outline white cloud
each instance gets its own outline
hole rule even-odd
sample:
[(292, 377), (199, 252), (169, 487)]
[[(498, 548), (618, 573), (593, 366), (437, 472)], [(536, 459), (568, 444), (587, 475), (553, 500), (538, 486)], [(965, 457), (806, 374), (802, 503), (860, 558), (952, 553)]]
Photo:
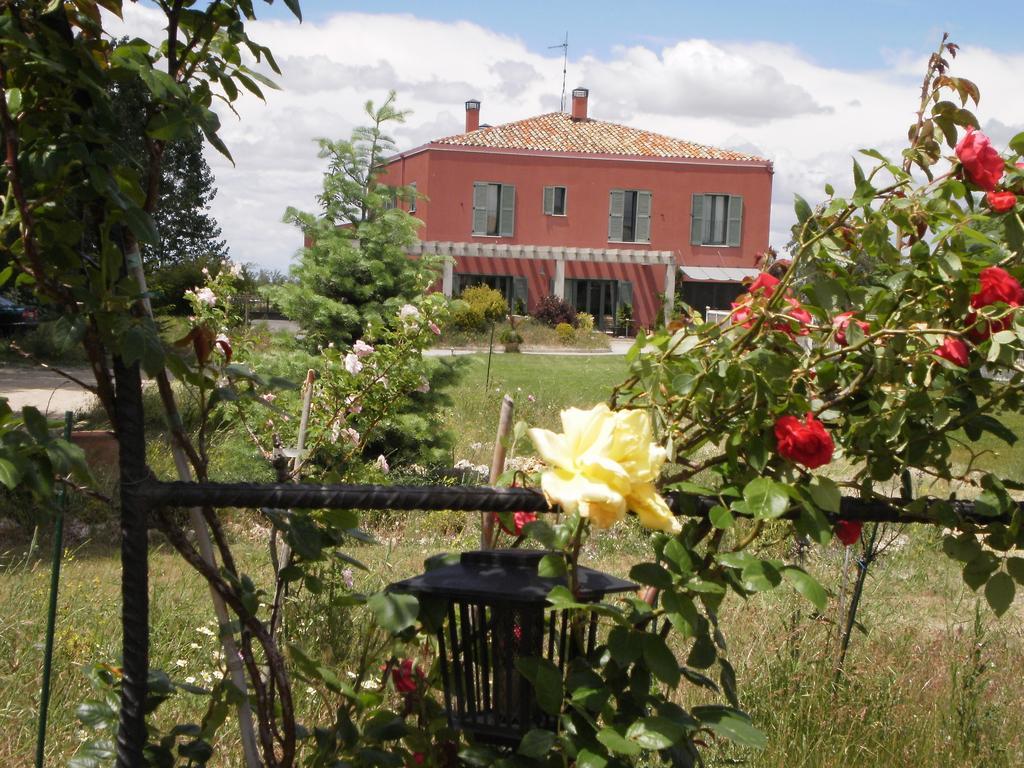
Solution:
[[(252, 23), (249, 34), (272, 50), (282, 68), (281, 91), (268, 91), (266, 104), (247, 94), (236, 104), (241, 120), (222, 109), (222, 137), (235, 157), (235, 167), (214, 152), (208, 154), (220, 190), (213, 207), (235, 258), (283, 269), (302, 242), (298, 231), (279, 222), (287, 206), (313, 210), (323, 168), (314, 138), (342, 138), (364, 120), (363, 105), (368, 98), (379, 102), (391, 88), (398, 91), (400, 108), (413, 110), (407, 123), (392, 130), (402, 149), (462, 130), (464, 100), (481, 98), (483, 123), (497, 124), (558, 109), (562, 83), (561, 52), (539, 56), (517, 39), (472, 23), (428, 21), (406, 14), (343, 13), (316, 24), (278, 21)], [(706, 40), (666, 40), (663, 36), (646, 45), (617, 49), (608, 56), (570, 60), (567, 86), (585, 85), (591, 89), (590, 115), (708, 144), (755, 151), (775, 161), (771, 241), (777, 248), (788, 242), (794, 192), (817, 201), (827, 180), (841, 190), (849, 187), (851, 156), (868, 145), (895, 155), (915, 114), (927, 52), (889, 52), (886, 69), (847, 71), (819, 66), (794, 47), (770, 43), (722, 43)], [(1024, 71), (1024, 48), (1011, 56), (982, 49), (964, 49), (954, 63), (954, 73), (977, 81), (983, 96), (977, 115), (998, 144), (1024, 128), (1024, 102), (1010, 73)], [(111, 31), (158, 39), (164, 25), (157, 11), (130, 3), (124, 28)]]

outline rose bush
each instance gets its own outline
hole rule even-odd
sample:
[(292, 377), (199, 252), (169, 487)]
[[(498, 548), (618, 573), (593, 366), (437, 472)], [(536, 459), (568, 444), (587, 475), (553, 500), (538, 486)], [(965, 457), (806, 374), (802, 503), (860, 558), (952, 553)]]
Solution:
[[(673, 765), (698, 765), (707, 731), (753, 747), (761, 740), (742, 711), (719, 614), (727, 593), (747, 596), (788, 584), (822, 612), (829, 596), (813, 576), (760, 541), (768, 525), (787, 518), (801, 540), (852, 546), (861, 540), (862, 522), (840, 514), (843, 494), (911, 511), (949, 529), (942, 548), (962, 566), (964, 579), (1000, 615), (1008, 609), (1024, 576), (1014, 551), (1024, 547), (1024, 519), (1009, 490), (1024, 488), (1018, 479), (963, 459), (962, 448), (987, 433), (1010, 444), (1018, 439), (994, 415), (1024, 402), (1024, 319), (1018, 311), (1024, 263), (1024, 224), (998, 186), (1017, 188), (1024, 133), (1011, 139), (1005, 157), (980, 130), (967, 102), (979, 100), (975, 84), (947, 72), (957, 47), (945, 41), (929, 62), (920, 110), (900, 161), (868, 149), (869, 170), (855, 160), (848, 195), (827, 184), (824, 201), (815, 207), (798, 197), (791, 260), (761, 273), (737, 300), (727, 321), (707, 322), (695, 311), (687, 324), (641, 336), (628, 354), (632, 374), (613, 393), (611, 406), (565, 414), (561, 436), (531, 432), (548, 469), (539, 480), (546, 497), (568, 515), (553, 525), (542, 519), (525, 527), (535, 540), (563, 551), (570, 584), (548, 596), (555, 609), (584, 609), (573, 601), (573, 571), (582, 543), (594, 530), (619, 522), (629, 509), (629, 482), (615, 448), (616, 420), (648, 413), (664, 455), (655, 447), (644, 471), (665, 467), (656, 487), (678, 491), (681, 511), (695, 515), (676, 532), (666, 525), (654, 536), (652, 561), (634, 565), (629, 575), (647, 588), (643, 598), (598, 608), (610, 630), (595, 655), (548, 679), (538, 673), (531, 681), (558, 702), (559, 725), (546, 741), (581, 766), (643, 764), (651, 751)], [(680, 705), (676, 687), (684, 676), (723, 701), (713, 705)], [(957, 515), (950, 498), (969, 497), (992, 522), (979, 527)]]

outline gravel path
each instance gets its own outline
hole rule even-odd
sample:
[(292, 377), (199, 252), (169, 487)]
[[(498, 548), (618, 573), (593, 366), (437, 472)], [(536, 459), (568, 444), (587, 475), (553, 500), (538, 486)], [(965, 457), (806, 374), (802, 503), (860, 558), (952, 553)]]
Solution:
[[(46, 369), (32, 366), (7, 365), (0, 367), (0, 396), (6, 397), (12, 409), (16, 411), (27, 405), (34, 406), (47, 415), (54, 417), (61, 416), (66, 410), (79, 411), (90, 407), (95, 398), (91, 393), (83, 391), (78, 385)], [(70, 368), (67, 372), (87, 382), (92, 381), (92, 372), (87, 368)]]

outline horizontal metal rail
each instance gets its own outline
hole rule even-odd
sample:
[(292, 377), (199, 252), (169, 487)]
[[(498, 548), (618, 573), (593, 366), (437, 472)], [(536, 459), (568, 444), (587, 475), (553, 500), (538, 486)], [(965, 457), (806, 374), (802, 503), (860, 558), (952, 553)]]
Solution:
[[(326, 508), (360, 510), (388, 509), (393, 510), (448, 510), (494, 512), (530, 511), (535, 512), (552, 512), (541, 492), (527, 488), (502, 488), (482, 486), (449, 486), (329, 485), (276, 483), (200, 483), (170, 482), (149, 479), (139, 484), (135, 490), (139, 498), (155, 506), (260, 507), (302, 509)], [(843, 497), (839, 514), (826, 514), (829, 519), (874, 522), (913, 523), (945, 525), (953, 521), (923, 512), (909, 510), (900, 500), (883, 501)], [(679, 516), (706, 517), (712, 507), (719, 503), (718, 498), (670, 492), (664, 495), (674, 513)], [(979, 514), (971, 501), (948, 501), (956, 522), (977, 524), (1010, 523), (1009, 515), (994, 516)], [(799, 510), (793, 508), (783, 516), (791, 520), (800, 516)]]

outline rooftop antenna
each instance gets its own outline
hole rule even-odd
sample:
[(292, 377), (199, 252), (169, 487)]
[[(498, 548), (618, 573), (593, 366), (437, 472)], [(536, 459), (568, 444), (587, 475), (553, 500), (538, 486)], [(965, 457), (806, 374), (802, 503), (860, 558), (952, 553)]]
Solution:
[(548, 49), (552, 49), (561, 48), (563, 51), (563, 78), (560, 105), (560, 111), (565, 112), (565, 98), (566, 76), (568, 41), (568, 32), (566, 31), (564, 39), (562, 43), (548, 47)]

